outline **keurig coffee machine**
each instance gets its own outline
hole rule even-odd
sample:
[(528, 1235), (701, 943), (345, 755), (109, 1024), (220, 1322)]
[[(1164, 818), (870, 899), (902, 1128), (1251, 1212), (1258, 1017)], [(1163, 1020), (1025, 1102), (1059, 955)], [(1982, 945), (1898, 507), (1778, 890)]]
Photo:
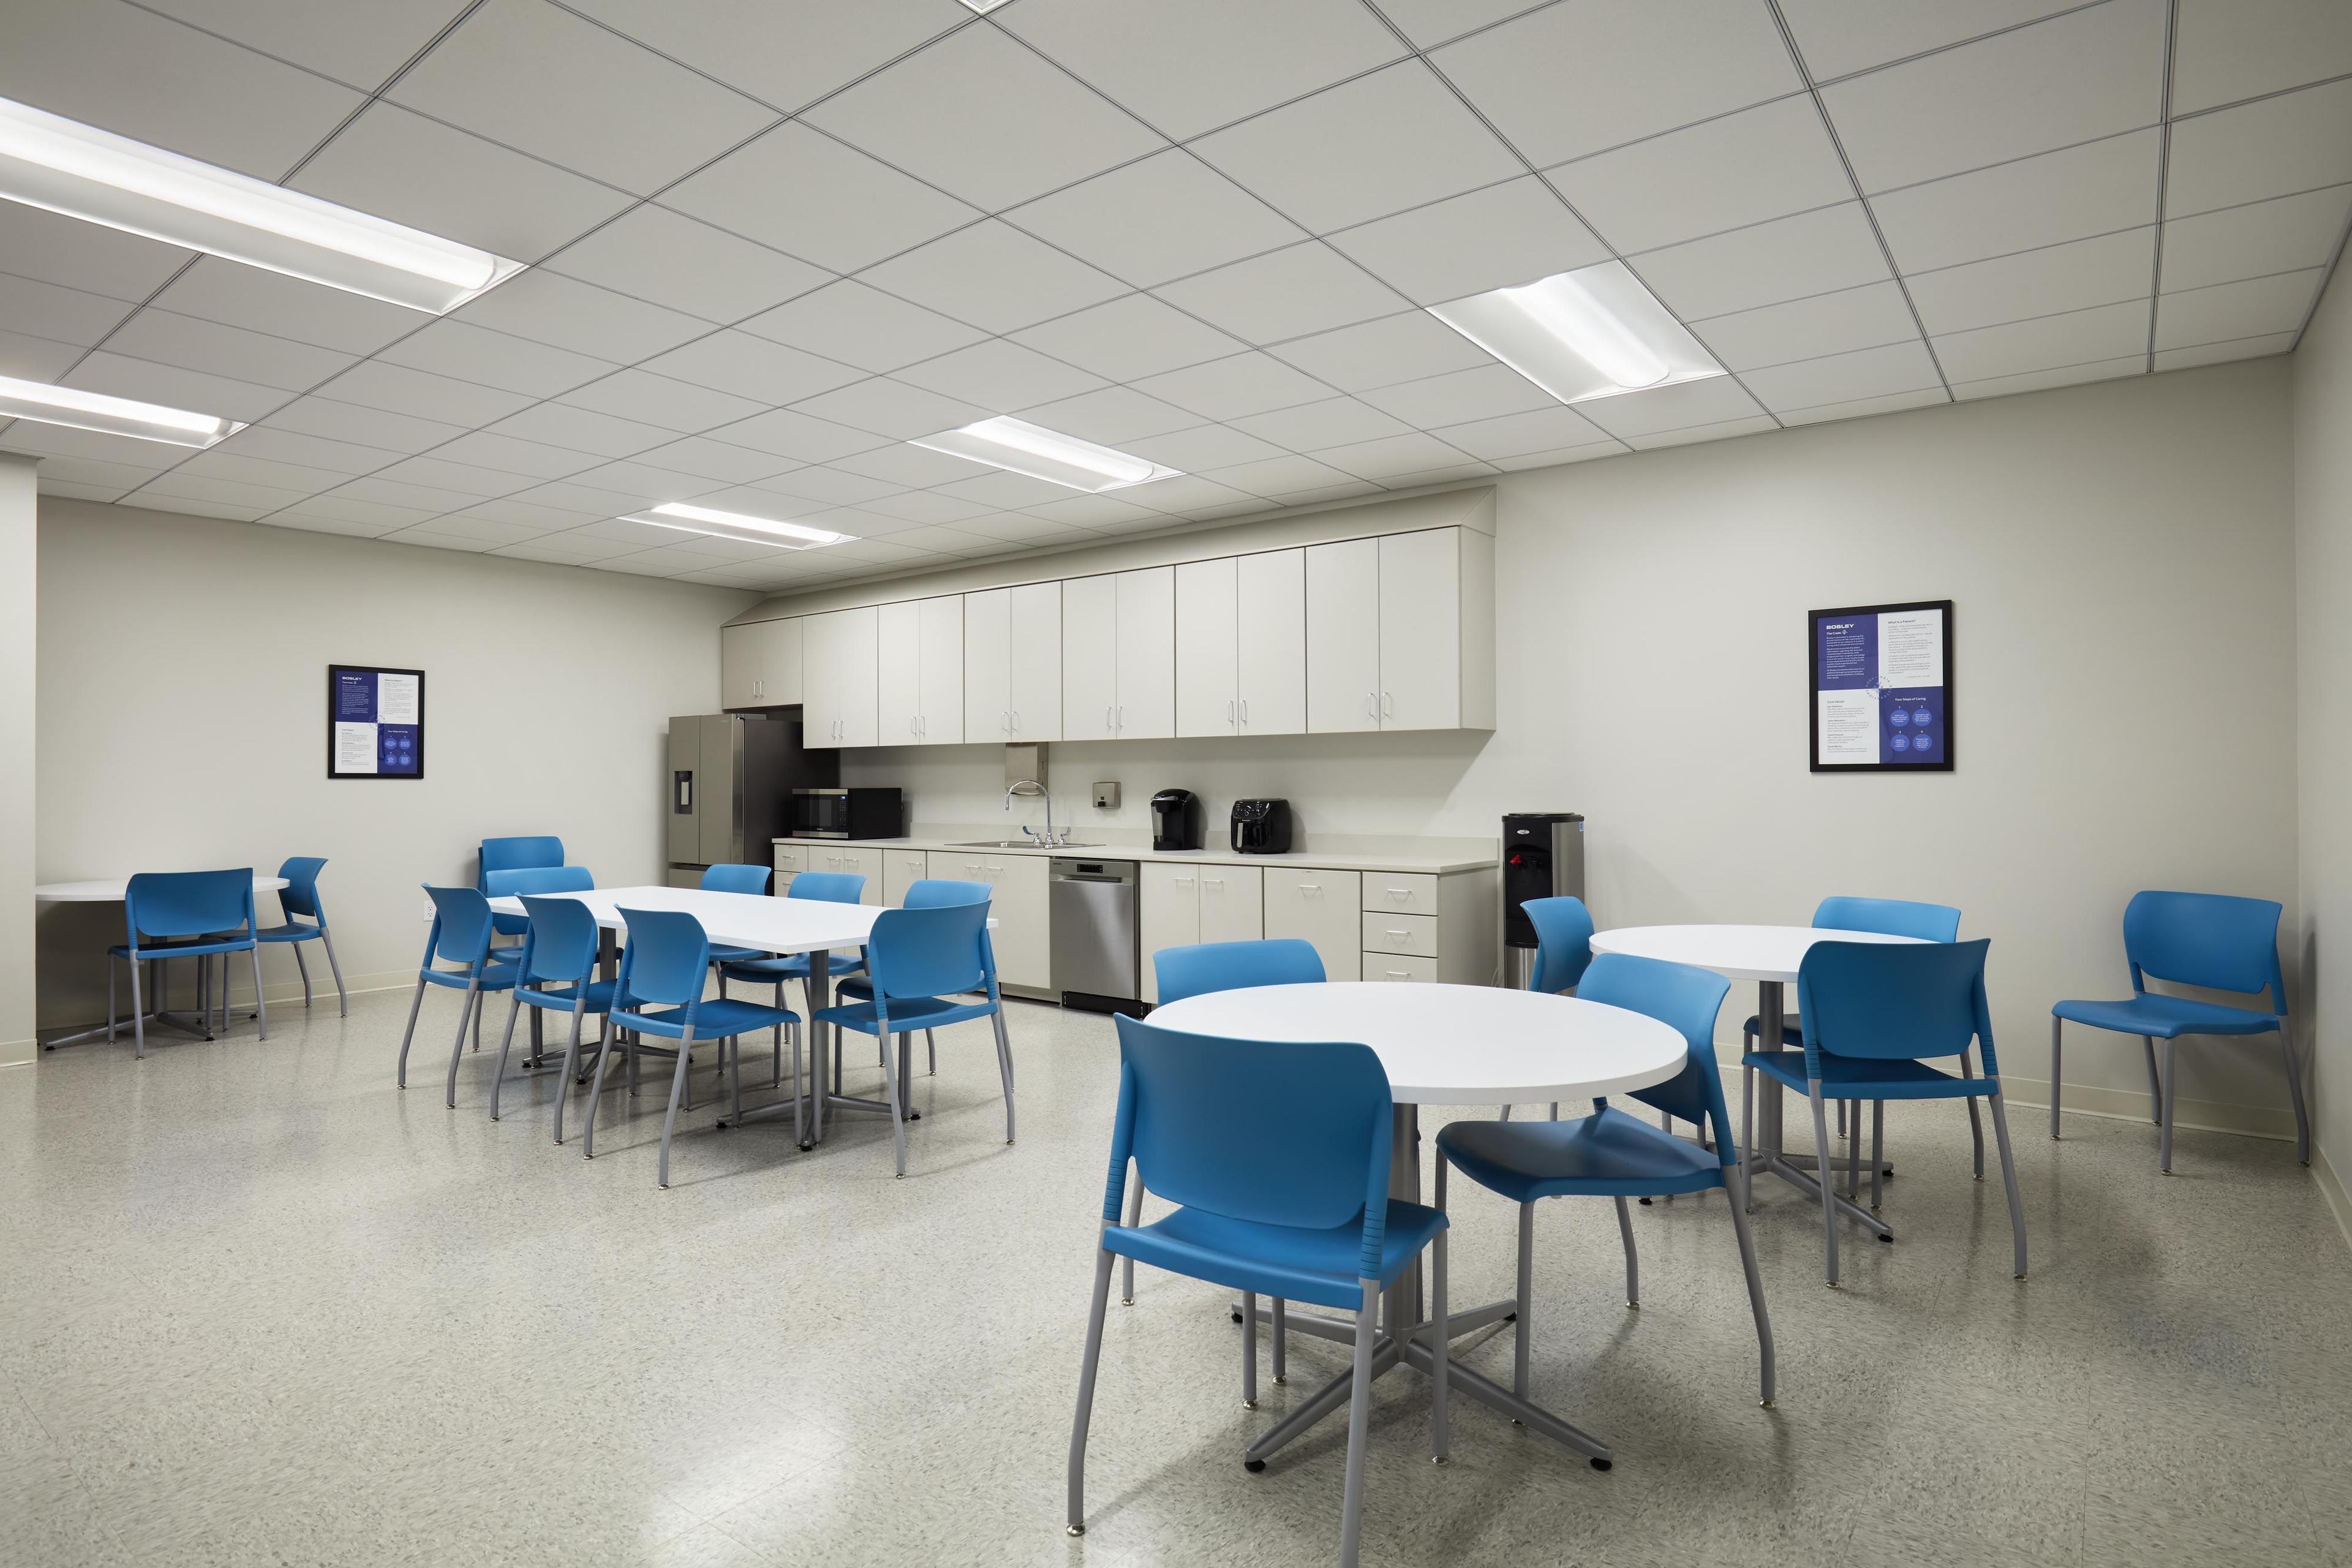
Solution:
[(1197, 850), (1202, 847), (1203, 827), (1202, 805), (1198, 796), (1189, 790), (1171, 788), (1160, 791), (1150, 802), (1153, 833), (1152, 847), (1156, 852)]
[(1584, 898), (1584, 817), (1571, 813), (1507, 814), (1502, 824), (1502, 887), (1504, 908), (1506, 984), (1513, 989), (1525, 989), (1533, 973), (1538, 940), (1533, 925), (1519, 907), (1528, 900), (1565, 895)]

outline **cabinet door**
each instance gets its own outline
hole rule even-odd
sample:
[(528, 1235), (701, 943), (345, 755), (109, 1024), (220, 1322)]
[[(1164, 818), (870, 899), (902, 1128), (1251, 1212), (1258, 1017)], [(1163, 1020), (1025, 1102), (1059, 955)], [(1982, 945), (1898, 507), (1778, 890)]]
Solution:
[(1380, 539), (1380, 654), (1382, 729), (1408, 730), (1454, 728), (1461, 724), (1461, 645), (1459, 530), (1444, 529), (1385, 536)]
[(775, 890), (781, 895), (784, 878), (808, 869), (808, 849), (803, 845), (773, 846), (773, 861), (778, 885)]
[(924, 743), (940, 744), (960, 743), (964, 740), (963, 601), (961, 595), (945, 595), (919, 601), (917, 605), (921, 634), (918, 739)]
[(1305, 552), (1307, 697), (1307, 728), (1310, 732), (1361, 731), (1379, 728), (1380, 655), (1380, 541), (1367, 539), (1308, 547)]
[(796, 705), (803, 701), (803, 619), (795, 617), (759, 623), (764, 634), (759, 640), (759, 701), (764, 707)]
[(890, 908), (903, 907), (907, 889), (914, 882), (924, 879), (928, 873), (928, 855), (922, 851), (893, 850), (883, 850), (883, 901)]
[(724, 626), (719, 629), (720, 681), (720, 708), (729, 710), (742, 709), (760, 705), (757, 683), (760, 660), (760, 644), (764, 624), (757, 624)]
[(840, 613), (806, 616), (803, 630), (803, 746), (814, 750), (840, 747), (843, 712), (841, 701), (843, 637)]
[(913, 744), (919, 742), (921, 631), (919, 605), (912, 601), (881, 605), (877, 612), (877, 736), (882, 743), (896, 745)]
[(1056, 741), (1064, 738), (1064, 585), (1059, 581), (1018, 586), (1011, 590), (1010, 688), (1013, 740), (1023, 742)]
[(1265, 935), (1263, 868), (1252, 867), (1211, 866), (1201, 868), (1200, 940), (1208, 942), (1258, 940)]
[(1062, 584), (1064, 739), (1074, 741), (1111, 739), (1117, 733), (1115, 710), (1118, 699), (1118, 582), (1114, 576), (1101, 575), (1067, 580)]
[(1013, 589), (997, 589), (964, 595), (964, 681), (963, 737), (973, 742), (1012, 741), (1013, 677)]
[(1164, 949), (1193, 945), (1202, 940), (1199, 868), (1181, 863), (1145, 862), (1139, 868), (1139, 920), (1141, 1000), (1155, 1005), (1159, 1002), (1154, 955)]
[(986, 863), (987, 879), (992, 885), (991, 912), (1000, 924), (991, 934), (1001, 983), (1044, 991), (1050, 985), (1048, 858), (1042, 856), (1000, 857)]
[(824, 870), (857, 875), (865, 879), (859, 901), (863, 904), (879, 906), (885, 902), (884, 851), (869, 847), (827, 847), (817, 855)]
[(1360, 876), (1357, 872), (1286, 867), (1263, 868), (1265, 938), (1299, 938), (1315, 945), (1329, 981), (1353, 981), (1361, 978)]
[(1295, 549), (1242, 556), (1237, 563), (1237, 659), (1238, 732), (1247, 734), (1297, 734), (1307, 731), (1307, 620), (1304, 550)]
[(1238, 618), (1236, 560), (1229, 558), (1182, 564), (1175, 568), (1175, 678), (1176, 734), (1187, 737), (1229, 735), (1237, 732), (1237, 695)]
[(846, 746), (873, 746), (878, 744), (878, 672), (877, 609), (870, 606), (835, 613), (839, 620), (837, 652), (839, 659), (840, 744)]
[(1120, 739), (1170, 738), (1175, 734), (1174, 567), (1161, 567), (1118, 574), (1116, 589), (1117, 731)]

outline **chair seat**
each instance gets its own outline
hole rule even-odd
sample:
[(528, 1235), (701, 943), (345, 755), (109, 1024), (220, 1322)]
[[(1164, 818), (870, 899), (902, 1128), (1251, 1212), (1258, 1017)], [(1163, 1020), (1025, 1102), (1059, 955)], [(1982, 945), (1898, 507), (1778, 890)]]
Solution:
[(2171, 1039), (2184, 1034), (2247, 1035), (2269, 1032), (2280, 1027), (2277, 1016), (2265, 1012), (2211, 1004), (2165, 994), (2144, 993), (2124, 1001), (2062, 1000), (2052, 1008), (2054, 1016), (2062, 1019), (2116, 1032)]
[[(733, 998), (704, 998), (696, 1008), (694, 1029), (698, 1040), (718, 1039), (799, 1023), (799, 1016), (793, 1011)], [(610, 1015), (613, 1024), (670, 1039), (683, 1036), (686, 1009), (682, 1005), (656, 1012), (615, 1011)]]
[[(1998, 1079), (1967, 1078), (1943, 1072), (1917, 1060), (1838, 1057), (1825, 1051), (1820, 1053), (1824, 1100), (1889, 1100), (1990, 1096), (2000, 1088)], [(1800, 1094), (1808, 1092), (1806, 1057), (1801, 1050), (1774, 1053), (1748, 1052), (1742, 1058), (1744, 1066), (1754, 1068)]]
[[(136, 949), (135, 956), (142, 961), (247, 951), (255, 945), (253, 938), (239, 935), (232, 937), (211, 937), (144, 943)], [(129, 944), (114, 944), (108, 949), (111, 956), (127, 959), (135, 955)]]
[[(1187, 1207), (1142, 1227), (1110, 1226), (1104, 1233), (1101, 1246), (1114, 1254), (1216, 1285), (1352, 1311), (1360, 1308), (1361, 1221), (1357, 1218), (1332, 1229), (1304, 1229), (1235, 1219)], [(1389, 1203), (1378, 1284), (1391, 1283), (1448, 1223), (1444, 1212), (1392, 1198)]]
[(709, 949), (709, 959), (715, 963), (726, 963), (761, 959), (766, 956), (762, 949), (713, 944)]
[[(514, 986), (520, 975), (520, 966), (516, 962), (486, 963), (479, 975), (479, 988), (484, 991), (506, 990)], [(462, 990), (467, 986), (471, 979), (466, 971), (428, 968), (420, 971), (420, 978), (430, 984)]]
[[(741, 961), (728, 961), (721, 969), (725, 978), (757, 984), (775, 984), (787, 980), (805, 980), (810, 969), (808, 954), (795, 954), (781, 957), (752, 956)], [(835, 978), (864, 970), (862, 959), (845, 961), (837, 955), (828, 959), (828, 976)], [(719, 950), (713, 949), (715, 958)]]
[[(517, 998), (524, 1004), (543, 1008), (571, 1011), (583, 988), (577, 985), (541, 986), (518, 988)], [(616, 981), (596, 980), (585, 985), (584, 1011), (592, 1013), (610, 1012), (617, 984)]]
[[(1798, 1015), (1784, 1015), (1782, 1022), (1782, 1034), (1784, 1041), (1801, 1045), (1803, 1038), (1801, 1022)], [(1760, 1016), (1750, 1016), (1743, 1026), (1745, 1035), (1751, 1037), (1760, 1036)]]
[[(941, 1027), (964, 1020), (992, 1016), (997, 1010), (990, 1002), (962, 1003), (945, 998), (901, 998), (890, 1002), (888, 1021), (893, 1032)], [(869, 1035), (878, 1032), (876, 1005), (871, 999), (824, 1008), (814, 1016), (814, 1021), (835, 1025)]]
[(1583, 1117), (1558, 1121), (1454, 1121), (1439, 1132), (1437, 1147), (1464, 1174), (1515, 1203), (1558, 1195), (1663, 1195), (1695, 1192), (1723, 1185), (1721, 1156), (1611, 1106)]
[(290, 923), (256, 931), (255, 935), (257, 942), (281, 943), (318, 939), (323, 936), (323, 928), (315, 925)]

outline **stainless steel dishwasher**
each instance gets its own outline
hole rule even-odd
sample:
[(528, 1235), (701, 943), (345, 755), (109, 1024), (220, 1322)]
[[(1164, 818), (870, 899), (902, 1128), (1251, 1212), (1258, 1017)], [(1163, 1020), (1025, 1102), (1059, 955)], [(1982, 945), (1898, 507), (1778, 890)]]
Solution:
[(1095, 1011), (1141, 1013), (1139, 977), (1139, 869), (1137, 862), (1056, 857), (1050, 864), (1050, 983), (1065, 1006)]

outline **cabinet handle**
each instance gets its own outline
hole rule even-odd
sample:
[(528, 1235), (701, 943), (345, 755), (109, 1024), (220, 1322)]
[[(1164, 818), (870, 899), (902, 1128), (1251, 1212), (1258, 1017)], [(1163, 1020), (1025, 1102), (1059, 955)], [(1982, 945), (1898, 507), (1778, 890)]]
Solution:
[(1123, 730), (1124, 726), (1124, 709), (1122, 704), (1117, 708), (1117, 728)]
[(1192, 885), (1195, 879), (1190, 877), (1179, 877), (1172, 879), (1178, 885)]
[(1246, 699), (1243, 698), (1240, 702), (1240, 721), (1244, 727), (1249, 721)]
[(1386, 889), (1389, 894), (1401, 898), (1409, 899), (1413, 896), (1412, 889), (1406, 888), (1391, 887)]
[(1393, 717), (1393, 707), (1392, 693), (1382, 691), (1383, 717)]
[(1320, 892), (1321, 889), (1319, 884), (1297, 884), (1297, 889), (1301, 893)]
[(1380, 715), (1378, 702), (1378, 696), (1377, 692), (1367, 690), (1367, 715), (1378, 719)]
[(1111, 706), (1106, 706), (1105, 728), (1108, 731), (1115, 729), (1114, 710)]
[(1018, 732), (1021, 727), (1019, 711), (1016, 710), (1012, 711), (1011, 717), (1012, 721), (1012, 727), (1014, 732)]
[(1410, 972), (1398, 971), (1391, 969), (1382, 971), (1385, 977), (1399, 979), (1410, 979)]
[(1237, 721), (1236, 703), (1230, 699), (1226, 704), (1228, 724), (1234, 724)]
[(1205, 885), (1224, 886), (1224, 879), (1202, 879)]
[(1391, 928), (1384, 928), (1385, 934), (1401, 939), (1409, 937), (1411, 933), (1406, 931)]

